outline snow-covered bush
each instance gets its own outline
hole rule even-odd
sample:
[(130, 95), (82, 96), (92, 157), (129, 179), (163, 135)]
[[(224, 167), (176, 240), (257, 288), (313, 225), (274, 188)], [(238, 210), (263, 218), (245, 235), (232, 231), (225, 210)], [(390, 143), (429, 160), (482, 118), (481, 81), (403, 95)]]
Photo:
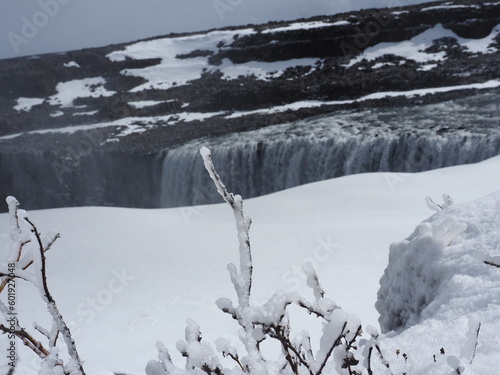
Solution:
[[(325, 297), (325, 293), (312, 266), (308, 263), (303, 267), (307, 280), (307, 284), (311, 287), (314, 297), (312, 302), (297, 294), (280, 291), (275, 292), (268, 301), (261, 305), (251, 304), (252, 269), (251, 245), (249, 235), (251, 220), (244, 215), (242, 197), (229, 193), (220, 178), (213, 164), (209, 150), (203, 147), (201, 151), (206, 168), (214, 182), (218, 192), (231, 207), (235, 218), (239, 245), (240, 266), (229, 264), (228, 269), (237, 297), (237, 306), (230, 299), (222, 298), (216, 302), (218, 307), (239, 323), (239, 337), (245, 352), (240, 354), (227, 339), (222, 338), (216, 341), (215, 348), (203, 341), (199, 326), (193, 320), (188, 320), (184, 339), (177, 342), (177, 349), (186, 359), (185, 368), (181, 369), (175, 366), (168, 350), (162, 343), (156, 343), (159, 354), (159, 361), (149, 361), (146, 370), (147, 375), (188, 374), (305, 374), (316, 375), (335, 372), (341, 374), (361, 374), (364, 368), (369, 368), (372, 354), (371, 346), (377, 347), (377, 331), (371, 328), (372, 339), (368, 341), (363, 352), (358, 349), (358, 340), (362, 332), (361, 323), (357, 317), (344, 311), (331, 300)], [(298, 306), (310, 314), (312, 319), (320, 319), (323, 323), (321, 337), (314, 343), (308, 332), (303, 330), (292, 337), (291, 321), (288, 307), (292, 305)], [(266, 340), (274, 340), (280, 344), (281, 352), (276, 358), (270, 359), (268, 354), (263, 352), (261, 344)], [(233, 363), (232, 369), (222, 366), (222, 356), (231, 359)]]
[(453, 269), (439, 262), (444, 250), (456, 236), (465, 231), (467, 226), (463, 223), (459, 223), (454, 216), (445, 216), (440, 223), (424, 223), (420, 224), (413, 235), (404, 241), (392, 244), (390, 248), (389, 265), (382, 278), (376, 306), (380, 314), (380, 321), (382, 332), (386, 332), (419, 322), (421, 313), (434, 299), (442, 282), (453, 275)]
[[(43, 238), (35, 225), (29, 218), (26, 211), (20, 209), (19, 202), (13, 197), (7, 197), (11, 226), (11, 233), (12, 247), (5, 264), (0, 267), (0, 298), (3, 292), (4, 300), (0, 300), (0, 332), (6, 335), (9, 343), (9, 373), (13, 373), (17, 360), (15, 337), (41, 358), (40, 375), (85, 375), (77, 349), (69, 328), (65, 322), (48, 287), (46, 272), (46, 259), (45, 254), (59, 237), (59, 233), (50, 232)], [(38, 290), (52, 318), (52, 327), (48, 330), (34, 323), (34, 330), (46, 340), (46, 345), (38, 340), (36, 336), (23, 327), (19, 321), (16, 309), (16, 285), (18, 281), (28, 282)], [(60, 357), (57, 343), (60, 336), (67, 348), (69, 359), (66, 364)]]
[[(498, 325), (500, 293), (500, 191), (472, 202), (455, 205), (445, 204), (432, 216), (418, 226), (412, 235), (405, 240), (391, 245), (388, 265), (381, 279), (376, 307), (380, 314), (379, 320), (383, 333), (381, 341), (393, 373), (429, 374), (478, 374), (497, 373), (500, 344), (500, 329)], [(405, 358), (396, 354), (405, 352)]]

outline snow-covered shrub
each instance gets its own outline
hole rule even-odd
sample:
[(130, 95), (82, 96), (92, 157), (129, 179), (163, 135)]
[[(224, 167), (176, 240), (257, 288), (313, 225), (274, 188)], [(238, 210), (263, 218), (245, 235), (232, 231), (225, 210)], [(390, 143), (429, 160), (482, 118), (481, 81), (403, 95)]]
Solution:
[[(85, 375), (77, 349), (69, 328), (65, 322), (48, 287), (46, 275), (46, 259), (45, 254), (59, 237), (59, 233), (50, 232), (43, 238), (35, 225), (29, 218), (26, 211), (20, 209), (19, 202), (13, 197), (7, 197), (11, 226), (11, 232), (10, 236), (12, 241), (11, 251), (4, 265), (0, 266), (0, 297), (5, 296), (5, 300), (0, 300), (0, 332), (6, 335), (12, 348), (9, 358), (10, 373), (13, 373), (16, 362), (15, 338), (17, 338), (41, 359), (40, 375)], [(38, 290), (52, 318), (52, 326), (49, 331), (34, 323), (34, 329), (48, 342), (44, 344), (19, 323), (15, 303), (16, 283), (19, 281), (28, 282)], [(59, 349), (56, 345), (60, 336), (67, 348), (69, 359), (66, 364), (59, 356)]]
[[(239, 337), (245, 352), (240, 354), (227, 340), (222, 338), (216, 341), (215, 349), (203, 341), (199, 326), (193, 320), (188, 320), (184, 339), (177, 342), (177, 349), (186, 359), (185, 369), (181, 369), (175, 366), (167, 349), (161, 342), (157, 343), (159, 361), (150, 361), (146, 368), (147, 375), (193, 374), (301, 374), (318, 375), (324, 373), (353, 374), (361, 374), (363, 365), (370, 364), (371, 349), (366, 350), (362, 354), (358, 349), (358, 339), (362, 333), (361, 323), (357, 317), (344, 311), (326, 296), (312, 265), (306, 263), (303, 268), (307, 279), (308, 286), (312, 288), (314, 300), (310, 301), (294, 292), (290, 293), (279, 291), (275, 292), (267, 302), (261, 305), (251, 304), (252, 273), (253, 269), (249, 233), (251, 221), (244, 213), (242, 197), (229, 193), (220, 178), (213, 164), (209, 150), (203, 147), (201, 151), (206, 168), (214, 182), (218, 192), (231, 207), (236, 221), (240, 261), (239, 268), (233, 264), (229, 264), (228, 269), (237, 297), (237, 305), (227, 298), (222, 298), (216, 301), (217, 306), (239, 324)], [(312, 341), (309, 332), (302, 331), (292, 337), (291, 321), (288, 306), (295, 305), (305, 310), (314, 319), (320, 319), (323, 323), (322, 333), (316, 343)], [(266, 340), (274, 340), (280, 344), (281, 354), (276, 358), (270, 359), (267, 353), (263, 352), (261, 344)], [(232, 368), (224, 368), (218, 355), (231, 359), (234, 364)], [(367, 343), (366, 348), (377, 345), (375, 338)], [(373, 329), (373, 338), (379, 334)]]
[[(376, 306), (380, 314), (381, 329), (386, 334), (379, 338), (392, 372), (417, 375), (466, 374), (484, 374), (497, 373), (500, 348), (498, 319), (500, 315), (500, 216), (499, 211), (500, 191), (471, 202), (449, 206), (439, 211), (417, 227), (414, 233), (407, 240), (391, 245), (389, 263), (382, 278)], [(374, 369), (379, 371), (378, 362)]]
[(447, 216), (437, 223), (423, 223), (419, 225), (414, 233), (407, 240), (397, 243), (393, 243), (390, 248), (389, 259), (389, 264), (381, 281), (376, 307), (380, 314), (379, 320), (382, 332), (386, 332), (419, 322), (421, 311), (432, 302), (440, 286), (444, 279), (451, 277), (453, 270), (437, 261), (442, 257), (443, 251), (457, 235), (465, 231), (466, 225), (458, 222), (454, 216)]

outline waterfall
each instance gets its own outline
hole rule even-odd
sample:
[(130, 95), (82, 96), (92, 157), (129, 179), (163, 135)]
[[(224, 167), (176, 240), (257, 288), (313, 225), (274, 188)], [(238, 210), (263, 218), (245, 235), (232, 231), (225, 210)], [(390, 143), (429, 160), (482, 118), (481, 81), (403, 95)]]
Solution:
[[(427, 106), (350, 112), (264, 128), (256, 131), (228, 135), (212, 139), (196, 140), (166, 152), (163, 163), (160, 198), (162, 207), (169, 207), (220, 202), (220, 198), (214, 190), (203, 165), (199, 150), (204, 145), (210, 148), (216, 166), (229, 190), (248, 198), (262, 195), (307, 183), (357, 173), (390, 171), (395, 172), (417, 172), (454, 165), (478, 162), (494, 156), (500, 153), (500, 133), (498, 129), (498, 116), (485, 118), (484, 113), (471, 113), (463, 103), (456, 106), (447, 103)], [(493, 109), (498, 113), (498, 105)]]
[[(320, 117), (267, 127), (254, 131), (228, 134), (217, 138), (197, 139), (176, 148), (160, 151), (153, 149), (139, 152), (124, 150), (110, 151), (98, 150), (72, 155), (62, 145), (46, 151), (36, 151), (28, 147), (12, 150), (0, 149), (0, 196), (15, 195), (27, 209), (91, 205), (102, 205), (132, 207), (170, 207), (220, 202), (221, 198), (215, 192), (203, 165), (199, 150), (204, 145), (211, 149), (216, 166), (229, 190), (248, 198), (266, 194), (307, 183), (357, 173), (383, 171), (416, 172), (453, 165), (477, 162), (500, 154), (500, 89), (438, 104), (348, 110)], [(0, 212), (4, 212), (7, 206), (0, 204)]]

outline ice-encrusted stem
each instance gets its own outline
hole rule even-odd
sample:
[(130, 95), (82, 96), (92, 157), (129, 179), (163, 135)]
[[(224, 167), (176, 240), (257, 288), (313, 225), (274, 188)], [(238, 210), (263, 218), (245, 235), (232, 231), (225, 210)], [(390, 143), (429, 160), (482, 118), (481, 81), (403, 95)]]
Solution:
[(210, 176), (214, 182), (218, 192), (231, 207), (235, 218), (238, 236), (240, 261), (240, 268), (239, 272), (234, 264), (229, 264), (228, 269), (238, 297), (238, 302), (241, 307), (249, 307), (249, 300), (251, 291), (252, 279), (252, 270), (253, 270), (249, 232), (251, 222), (250, 218), (245, 217), (243, 209), (243, 201), (241, 196), (229, 193), (216, 170), (212, 160), (210, 149), (203, 147), (199, 150), (203, 158), (204, 164)]
[[(75, 342), (72, 337), (71, 332), (57, 306), (55, 301), (48, 288), (46, 273), (46, 263), (44, 243), (37, 228), (28, 218), (23, 210), (23, 218), (31, 227), (38, 244), (38, 252), (33, 250), (34, 273), (38, 282), (38, 287), (42, 297), (46, 303), (48, 310), (52, 317), (57, 329), (62, 335), (72, 361), (69, 365), (74, 368), (70, 370), (71, 374), (85, 375), (82, 363), (83, 363), (79, 356)], [(51, 244), (59, 237), (59, 234), (55, 234), (53, 239), (47, 242)]]
[[(6, 200), (9, 208), (12, 246), (8, 257), (6, 266), (0, 266), (0, 294), (9, 284), (9, 294), (11, 284), (18, 280), (23, 280), (32, 284), (38, 289), (52, 317), (52, 328), (50, 332), (35, 323), (33, 328), (49, 340), (49, 347), (47, 348), (22, 327), (16, 317), (11, 318), (12, 306), (8, 307), (0, 300), (0, 312), (4, 317), (6, 321), (10, 321), (10, 328), (0, 323), (0, 333), (14, 334), (22, 343), (33, 351), (42, 361), (41, 373), (52, 372), (58, 366), (57, 372), (66, 375), (85, 375), (82, 364), (69, 328), (65, 322), (48, 287), (46, 275), (46, 262), (45, 253), (60, 236), (58, 232), (51, 232), (42, 239), (40, 233), (35, 225), (29, 218), (25, 210), (21, 210), (19, 203), (14, 197), (9, 196)], [(70, 357), (69, 363), (65, 364), (59, 359), (56, 344), (59, 333), (61, 333), (67, 346)], [(31, 266), (30, 272), (26, 270)]]
[(461, 357), (468, 360), (471, 365), (475, 357), (477, 348), (478, 342), (479, 333), (481, 328), (481, 322), (477, 314), (473, 314), (469, 319), (468, 323), (469, 329), (467, 335), (467, 340), (464, 346), (461, 350)]
[(22, 250), (25, 245), (30, 242), (29, 236), (25, 235), (20, 228), (18, 212), (19, 210), (20, 204), (16, 198), (9, 196), (6, 200), (8, 206), (10, 219), (11, 231), (10, 235), (12, 243), (11, 251), (7, 260), (8, 263), (11, 263), (19, 261), (21, 256)]

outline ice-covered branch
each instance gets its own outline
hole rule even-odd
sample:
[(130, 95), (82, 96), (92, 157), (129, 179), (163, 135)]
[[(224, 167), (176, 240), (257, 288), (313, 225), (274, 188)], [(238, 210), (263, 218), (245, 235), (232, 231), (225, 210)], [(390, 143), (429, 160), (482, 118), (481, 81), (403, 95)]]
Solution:
[[(3, 279), (0, 285), (0, 294), (9, 284), (9, 294), (11, 290), (10, 283), (16, 279), (20, 279), (29, 282), (37, 288), (46, 304), (53, 321), (52, 328), (50, 332), (35, 324), (34, 329), (43, 335), (48, 341), (48, 347), (46, 347), (23, 328), (19, 324), (16, 318), (14, 330), (11, 323), (10, 332), (20, 339), (23, 343), (42, 359), (42, 367), (51, 370), (56, 366), (61, 368), (63, 373), (67, 375), (85, 375), (80, 358), (70, 331), (62, 316), (50, 291), (47, 282), (45, 254), (59, 237), (58, 233), (52, 232), (43, 238), (35, 225), (28, 217), (26, 211), (20, 209), (19, 202), (13, 197), (7, 197), (11, 222), (11, 236), (12, 244), (10, 253), (8, 257), (6, 266), (0, 266), (0, 275)], [(67, 347), (70, 360), (68, 364), (64, 365), (63, 361), (59, 359), (56, 344), (59, 334), (61, 334)], [(6, 306), (1, 302), (0, 309), (5, 318)], [(0, 332), (6, 332), (7, 327), (0, 325)], [(29, 271), (27, 269), (32, 266)]]
[(313, 291), (316, 301), (317, 301), (323, 298), (325, 293), (324, 289), (321, 287), (317, 274), (312, 265), (313, 264), (306, 262), (302, 267), (307, 279), (307, 285), (313, 289)]
[(219, 338), (221, 339), (216, 340), (216, 348), (221, 354), (222, 352), (223, 357), (228, 357), (232, 359), (239, 367), (243, 372), (247, 372), (241, 361), (238, 354), (236, 349), (232, 346), (230, 344), (228, 340), (224, 338)]
[(467, 335), (467, 340), (464, 346), (461, 351), (461, 356), (466, 359), (472, 364), (475, 357), (477, 348), (478, 342), (479, 333), (481, 328), (481, 323), (478, 316), (474, 313), (469, 319), (468, 323), (469, 329)]
[(367, 325), (366, 330), (371, 337), (364, 346), (365, 348), (363, 354), (365, 358), (364, 362), (364, 366), (367, 370), (369, 375), (373, 375), (372, 364), (372, 360), (373, 350), (375, 349), (381, 362), (387, 370), (385, 371), (390, 375), (392, 375), (392, 371), (390, 369), (390, 365), (384, 356), (380, 347), (379, 340), (379, 334), (376, 328)]
[[(85, 375), (81, 360), (77, 350), (76, 345), (72, 337), (71, 332), (57, 306), (55, 301), (50, 292), (48, 287), (46, 273), (46, 263), (44, 243), (37, 228), (25, 214), (23, 219), (30, 224), (32, 232), (37, 240), (38, 246), (38, 251), (33, 252), (34, 273), (38, 282), (38, 286), (41, 294), (47, 305), (48, 310), (58, 330), (62, 335), (72, 361), (71, 366), (75, 367), (74, 373), (82, 375)], [(51, 246), (57, 237), (48, 242)]]
[(5, 199), (8, 205), (10, 219), (11, 231), (10, 235), (12, 243), (11, 247), (11, 251), (7, 260), (8, 263), (11, 263), (19, 261), (24, 246), (31, 241), (29, 235), (25, 233), (21, 230), (18, 213), (19, 212), (20, 204), (15, 197), (10, 196)]
[(231, 207), (235, 218), (238, 236), (240, 261), (240, 268), (239, 273), (233, 263), (228, 266), (232, 281), (235, 287), (239, 303), (241, 307), (247, 307), (250, 305), (249, 301), (252, 283), (252, 270), (253, 270), (249, 232), (251, 224), (250, 218), (245, 217), (243, 209), (243, 201), (241, 195), (234, 195), (227, 190), (214, 166), (209, 148), (203, 147), (200, 151), (203, 158), (205, 167), (214, 182), (218, 192)]
[(427, 205), (430, 209), (434, 211), (439, 212), (453, 205), (454, 201), (451, 196), (446, 193), (442, 195), (443, 201), (444, 202), (440, 205), (436, 203), (428, 196), (424, 197)]

